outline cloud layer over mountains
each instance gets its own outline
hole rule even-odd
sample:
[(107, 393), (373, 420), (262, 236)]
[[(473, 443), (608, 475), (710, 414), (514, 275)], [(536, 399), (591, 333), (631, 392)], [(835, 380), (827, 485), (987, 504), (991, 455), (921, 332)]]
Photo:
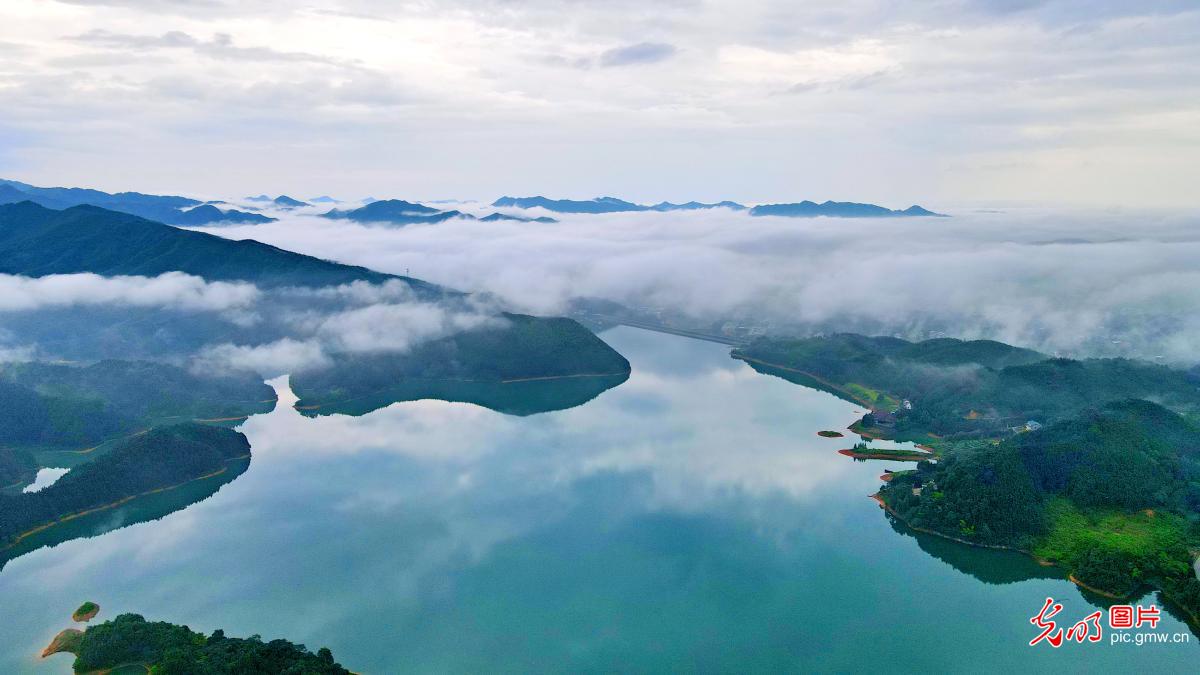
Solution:
[[(209, 282), (195, 276), (174, 272), (154, 277), (130, 276), (107, 277), (91, 274), (65, 274), (33, 278), (0, 274), (0, 362), (41, 358), (137, 358), (153, 356), (193, 362), (198, 371), (251, 369), (270, 376), (328, 364), (331, 353), (402, 352), (418, 343), (477, 327), (503, 324), (494, 309), (475, 299), (454, 299), (438, 303), (421, 300), (401, 280), (375, 284), (360, 281), (335, 287), (262, 289), (247, 283)], [(80, 334), (63, 339), (61, 333)]]
[(234, 238), (252, 237), (281, 246), (391, 272), (402, 272), (465, 290), (489, 292), (517, 309), (538, 313), (565, 312), (572, 297), (595, 297), (708, 319), (769, 320), (776, 330), (817, 331), (847, 330), (921, 337), (942, 333), (959, 337), (987, 337), (1050, 351), (1075, 354), (1130, 355), (1192, 363), (1200, 352), (1200, 243), (1195, 215), (1148, 212), (964, 212), (947, 219), (791, 219), (748, 216), (721, 209), (705, 212), (563, 216), (559, 224), (451, 220), (435, 225), (387, 229), (294, 215), (276, 224), (210, 230)]

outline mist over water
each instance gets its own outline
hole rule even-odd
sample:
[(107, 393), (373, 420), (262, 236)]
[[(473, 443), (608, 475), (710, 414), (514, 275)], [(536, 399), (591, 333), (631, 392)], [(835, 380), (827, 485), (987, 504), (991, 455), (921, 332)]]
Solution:
[[(480, 222), (462, 219), (400, 227), (326, 220), (307, 213), (280, 213), (281, 221), (265, 225), (212, 228), (205, 230), (229, 238), (252, 238), (316, 255), (417, 277), (469, 291), (486, 291), (517, 310), (546, 314), (565, 312), (573, 298), (603, 298), (636, 307), (681, 314), (700, 320), (757, 322), (774, 333), (849, 331), (919, 338), (938, 336), (989, 338), (1069, 356), (1129, 356), (1192, 365), (1200, 348), (1200, 239), (1195, 212), (1065, 211), (1018, 208), (952, 211), (949, 218), (846, 219), (753, 217), (724, 209), (668, 213), (649, 212), (596, 215), (552, 214), (560, 223)], [(480, 215), (496, 209), (469, 202), (453, 207)], [(547, 215), (534, 209), (521, 215)]]

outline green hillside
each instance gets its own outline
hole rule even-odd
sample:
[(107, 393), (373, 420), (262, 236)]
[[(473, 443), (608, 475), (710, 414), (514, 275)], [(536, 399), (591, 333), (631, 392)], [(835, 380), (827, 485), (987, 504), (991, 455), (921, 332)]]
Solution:
[(429, 296), (441, 295), (442, 289), (419, 280), (383, 274), (365, 268), (340, 264), (284, 250), (252, 240), (235, 241), (204, 233), (184, 230), (135, 216), (91, 206), (77, 206), (57, 212), (30, 202), (0, 205), (0, 273), (38, 277), (53, 274), (90, 272), (102, 275), (132, 275), (153, 276), (176, 270), (214, 281), (248, 281), (264, 287), (293, 286), (313, 287), (343, 284), (355, 281), (381, 282), (399, 277), (418, 291)]
[(120, 441), (108, 452), (72, 470), (52, 485), (37, 492), (12, 495), (0, 494), (0, 549), (12, 543), (22, 534), (54, 523), (65, 517), (113, 504), (121, 500), (209, 475), (223, 470), (227, 461), (250, 455), (250, 446), (244, 435), (231, 429), (193, 423), (188, 423), (155, 429)]
[[(864, 425), (885, 435), (903, 439), (926, 440), (932, 435), (949, 439), (1002, 438), (1031, 420), (1043, 424), (1063, 420), (1109, 402), (1133, 398), (1155, 399), (1180, 412), (1200, 411), (1200, 382), (1195, 373), (1128, 359), (1099, 359), (1077, 360), (1057, 358), (992, 341), (966, 341), (942, 339), (913, 343), (895, 338), (877, 338), (844, 334), (825, 337), (801, 339), (762, 339), (733, 352), (758, 370), (831, 391), (882, 413), (865, 418)], [(898, 405), (907, 399), (911, 407)]]
[(314, 654), (304, 647), (279, 638), (265, 643), (258, 635), (246, 639), (228, 637), (220, 629), (209, 635), (194, 632), (187, 627), (163, 622), (148, 622), (138, 614), (123, 614), (110, 621), (89, 627), (77, 640), (73, 640), (69, 650), (76, 654), (73, 668), (76, 673), (105, 672), (124, 665), (137, 664), (138, 672), (193, 674), (280, 673), (311, 675), (351, 675), (349, 671), (337, 663), (329, 649), (321, 648)]
[(87, 366), (28, 363), (0, 364), (0, 446), (79, 450), (162, 422), (231, 417), (269, 411), (276, 401), (274, 390), (252, 375), (199, 376), (169, 364), (110, 360)]
[(1200, 582), (1194, 577), (1192, 551), (1200, 547), (1200, 429), (1173, 412), (1145, 400), (1120, 401), (1034, 432), (1021, 434), (997, 445), (949, 450), (937, 463), (923, 462), (915, 472), (896, 473), (880, 494), (908, 524), (972, 543), (1016, 547), (1063, 566), (1079, 581), (1104, 592), (1123, 597), (1148, 584), (1162, 589), (1196, 618), (1200, 618)]
[[(369, 399), (385, 405), (391, 395), (402, 396), (395, 401), (426, 397), (437, 398), (446, 393), (444, 383), (500, 383), (586, 376), (618, 376), (617, 381), (609, 377), (599, 390), (560, 392), (570, 400), (587, 399), (624, 380), (630, 371), (629, 362), (590, 331), (571, 319), (535, 317), (507, 314), (506, 325), (473, 330), (418, 345), (406, 352), (340, 355), (330, 367), (293, 374), (290, 385), (299, 397), (298, 408), (342, 409), (347, 402)], [(532, 408), (516, 404), (493, 387), (482, 390), (456, 386), (452, 395), (484, 405), (495, 402), (497, 406), (511, 405), (525, 413), (558, 407), (551, 401), (541, 400)]]

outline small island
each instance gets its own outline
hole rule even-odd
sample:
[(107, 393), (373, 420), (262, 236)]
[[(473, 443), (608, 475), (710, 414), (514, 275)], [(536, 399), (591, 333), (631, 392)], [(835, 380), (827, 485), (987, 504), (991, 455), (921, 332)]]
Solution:
[(96, 617), (100, 610), (99, 605), (91, 601), (85, 601), (72, 615), (72, 620), (76, 622), (87, 622)]
[(840, 432), (832, 430), (823, 430), (817, 432), (817, 435), (824, 438), (840, 438), (844, 437), (844, 434)]
[(210, 635), (194, 632), (187, 627), (164, 622), (150, 622), (136, 614), (123, 614), (110, 621), (91, 626), (85, 631), (69, 628), (60, 632), (40, 654), (44, 658), (59, 653), (74, 653), (73, 672), (78, 673), (110, 672), (124, 668), (134, 668), (156, 673), (303, 673), (307, 675), (351, 675), (350, 671), (338, 664), (329, 649), (321, 648), (314, 654), (304, 646), (281, 639), (265, 642), (257, 635), (245, 639), (226, 637), (223, 630), (216, 630)]
[(892, 448), (875, 448), (861, 442), (855, 444), (852, 448), (838, 450), (838, 453), (858, 460), (888, 460), (917, 462), (930, 459), (936, 456), (927, 451)]

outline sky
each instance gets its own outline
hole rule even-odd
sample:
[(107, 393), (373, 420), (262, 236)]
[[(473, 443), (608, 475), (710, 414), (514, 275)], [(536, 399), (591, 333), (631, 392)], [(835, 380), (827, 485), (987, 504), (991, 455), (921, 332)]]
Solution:
[(609, 194), (636, 200), (868, 201), (901, 208), (916, 202), (939, 211), (961, 205), (1054, 205), (1182, 209), (1196, 207), (1195, 170), (1200, 161), (1200, 10), (1195, 1), (965, 0), (804, 2), (793, 0), (639, 0), (506, 0), (277, 2), (272, 0), (5, 0), (0, 10), (0, 176), (33, 183), (219, 197), (264, 193), (316, 196), (491, 200), (504, 194), (586, 198)]

